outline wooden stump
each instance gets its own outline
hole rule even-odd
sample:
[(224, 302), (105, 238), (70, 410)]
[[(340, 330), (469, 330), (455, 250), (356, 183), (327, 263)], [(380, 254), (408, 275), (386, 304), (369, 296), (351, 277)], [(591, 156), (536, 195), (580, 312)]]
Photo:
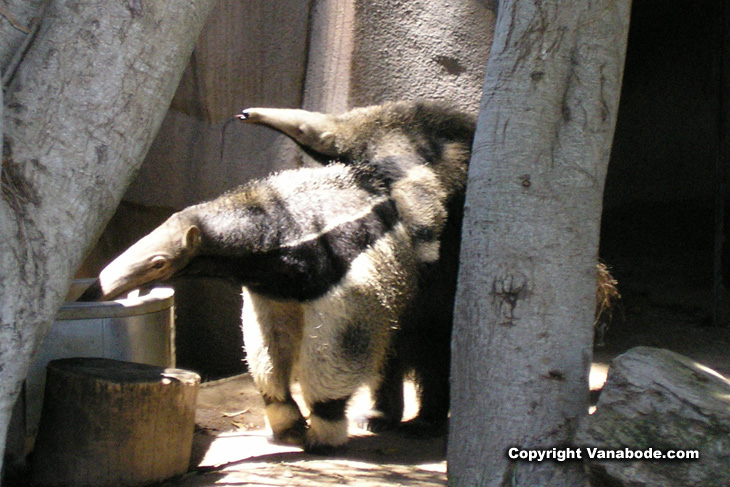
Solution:
[(32, 473), (34, 483), (41, 486), (75, 486), (113, 487), (145, 485), (183, 474), (187, 471), (192, 446), (195, 406), (200, 378), (197, 374), (182, 370), (97, 358), (74, 358), (53, 361), (48, 364), (43, 407), (33, 460)]

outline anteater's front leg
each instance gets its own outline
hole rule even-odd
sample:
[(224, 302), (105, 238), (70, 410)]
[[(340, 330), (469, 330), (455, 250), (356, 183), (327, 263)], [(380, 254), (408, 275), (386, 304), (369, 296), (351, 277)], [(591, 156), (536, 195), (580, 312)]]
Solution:
[(306, 437), (307, 424), (290, 392), (293, 366), (296, 361), (302, 338), (302, 321), (301, 304), (294, 302), (279, 302), (261, 296), (244, 289), (243, 329), (248, 365), (255, 384), (264, 399), (266, 416), (276, 441), (281, 443), (302, 446)]
[(404, 410), (404, 390), (403, 386), (404, 374), (404, 366), (400, 357), (396, 353), (391, 353), (383, 367), (381, 380), (376, 387), (371, 388), (371, 394), (374, 403), (372, 410), (368, 413), (362, 426), (368, 430), (377, 433), (395, 429), (401, 422)]
[(305, 401), (311, 412), (305, 446), (308, 451), (324, 452), (346, 444), (348, 436), (348, 423), (345, 414), (348, 400), (362, 384), (376, 384), (388, 347), (390, 331), (389, 327), (390, 321), (384, 316), (391, 310), (378, 300), (378, 293), (367, 286), (362, 287), (352, 275), (358, 272), (353, 270), (339, 287), (324, 297), (309, 303), (305, 307), (305, 321), (298, 375)]

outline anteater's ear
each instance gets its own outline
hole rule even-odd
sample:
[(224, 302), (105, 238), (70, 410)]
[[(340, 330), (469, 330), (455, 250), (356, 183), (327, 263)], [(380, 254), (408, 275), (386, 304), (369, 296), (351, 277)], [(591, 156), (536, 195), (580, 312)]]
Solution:
[(193, 251), (200, 245), (201, 241), (201, 232), (199, 228), (195, 225), (191, 225), (186, 231), (182, 242), (184, 247), (188, 250)]
[(320, 147), (333, 148), (335, 141), (335, 133), (331, 131), (326, 131), (321, 133), (319, 137), (319, 141)]

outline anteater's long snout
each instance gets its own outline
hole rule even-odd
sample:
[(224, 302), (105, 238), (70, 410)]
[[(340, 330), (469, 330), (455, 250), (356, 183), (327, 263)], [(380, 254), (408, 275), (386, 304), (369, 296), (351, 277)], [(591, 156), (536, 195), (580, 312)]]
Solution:
[(264, 125), (281, 132), (308, 148), (327, 156), (337, 157), (339, 153), (335, 145), (335, 136), (337, 120), (333, 115), (299, 109), (277, 108), (246, 108), (236, 118), (249, 123)]

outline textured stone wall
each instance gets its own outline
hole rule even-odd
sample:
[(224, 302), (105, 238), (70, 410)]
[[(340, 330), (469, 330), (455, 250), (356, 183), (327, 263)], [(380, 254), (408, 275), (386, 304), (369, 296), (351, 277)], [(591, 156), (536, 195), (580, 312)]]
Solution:
[(244, 2), (219, 2), (205, 27), (161, 129), (138, 175), (125, 196), (126, 200), (150, 206), (166, 206), (178, 209), (215, 196), (246, 181), (292, 165), (293, 161), (279, 155), (279, 151), (294, 146), (272, 131), (235, 122), (228, 124), (224, 133), (225, 122), (248, 106), (300, 107), (306, 71), (310, 8), (310, 2), (298, 0), (255, 0)]
[(357, 0), (355, 4), (355, 36), (351, 80), (351, 105), (366, 105), (390, 100), (423, 98), (449, 101), (468, 111), (477, 113), (480, 101), (482, 85), (495, 22), (496, 2), (473, 0), (446, 2), (439, 0), (383, 0), (379, 1)]

